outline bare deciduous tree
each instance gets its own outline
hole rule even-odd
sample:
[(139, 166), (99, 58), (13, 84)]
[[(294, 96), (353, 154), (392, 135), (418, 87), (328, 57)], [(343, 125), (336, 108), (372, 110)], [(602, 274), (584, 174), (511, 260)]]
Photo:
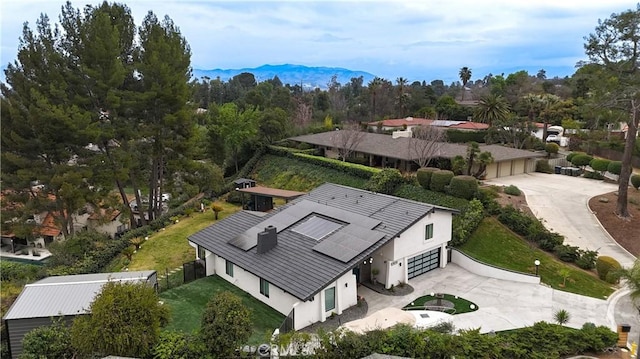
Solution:
[(445, 140), (445, 135), (443, 130), (434, 126), (418, 126), (413, 128), (413, 135), (410, 139), (409, 144), (409, 153), (420, 167), (426, 167), (434, 156), (438, 154)]
[(338, 152), (339, 157), (343, 162), (356, 150), (357, 146), (361, 143), (365, 136), (365, 132), (361, 131), (360, 126), (354, 123), (344, 125), (342, 130), (336, 130), (331, 137), (332, 145)]
[(311, 123), (312, 117), (312, 106), (300, 99), (297, 104), (293, 117), (293, 121), (296, 127), (300, 129), (307, 127)]

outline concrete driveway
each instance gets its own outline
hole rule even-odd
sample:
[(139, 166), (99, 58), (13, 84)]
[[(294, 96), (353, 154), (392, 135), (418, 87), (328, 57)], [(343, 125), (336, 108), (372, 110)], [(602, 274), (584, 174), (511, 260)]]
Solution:
[(617, 327), (613, 315), (615, 302), (609, 300), (592, 298), (556, 290), (540, 284), (522, 283), (480, 276), (464, 269), (450, 262), (446, 268), (438, 269), (419, 276), (408, 282), (415, 290), (411, 294), (403, 296), (388, 296), (377, 293), (363, 286), (358, 288), (358, 294), (363, 296), (367, 301), (369, 314), (388, 307), (401, 308), (420, 296), (440, 292), (460, 296), (477, 304), (480, 310), (453, 316), (451, 322), (458, 329), (471, 329), (480, 328), (482, 333), (493, 331), (500, 331), (530, 326), (539, 321), (554, 322), (555, 310), (564, 309), (570, 313), (569, 327), (579, 328), (586, 322), (607, 326), (613, 330)]
[(596, 217), (588, 207), (588, 200), (595, 196), (617, 190), (618, 185), (583, 178), (552, 174), (532, 173), (489, 180), (487, 184), (502, 185), (515, 185), (524, 192), (528, 204), (533, 213), (542, 221), (547, 228), (565, 236), (565, 243), (585, 249), (596, 250), (602, 255), (610, 256), (618, 260), (623, 267), (632, 267), (635, 257), (617, 244), (600, 225)]

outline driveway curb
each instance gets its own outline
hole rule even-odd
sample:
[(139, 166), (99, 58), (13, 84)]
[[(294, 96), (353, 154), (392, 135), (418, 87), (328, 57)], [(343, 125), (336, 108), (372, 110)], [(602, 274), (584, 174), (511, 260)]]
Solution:
[(617, 325), (615, 318), (615, 308), (617, 304), (621, 297), (628, 295), (631, 291), (627, 288), (624, 287), (617, 290), (608, 297), (607, 302), (607, 312), (606, 316), (609, 323), (612, 330), (616, 332), (618, 323)]

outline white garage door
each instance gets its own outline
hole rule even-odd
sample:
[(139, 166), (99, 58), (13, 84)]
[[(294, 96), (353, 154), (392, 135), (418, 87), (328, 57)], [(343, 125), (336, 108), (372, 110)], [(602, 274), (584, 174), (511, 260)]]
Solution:
[(408, 269), (408, 278), (410, 279), (439, 267), (440, 261), (440, 248), (438, 248), (419, 255), (408, 260), (407, 271)]

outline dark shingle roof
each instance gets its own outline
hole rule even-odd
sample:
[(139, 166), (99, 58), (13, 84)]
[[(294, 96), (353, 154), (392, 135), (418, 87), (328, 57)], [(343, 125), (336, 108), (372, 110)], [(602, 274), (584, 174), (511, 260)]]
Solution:
[[(362, 140), (357, 145), (355, 150), (364, 153), (410, 161), (416, 160), (417, 156), (410, 149), (410, 143), (411, 139), (402, 137), (393, 139), (390, 135), (371, 133), (364, 133)], [(491, 152), (495, 162), (524, 158), (540, 157), (545, 155), (538, 153), (496, 145), (480, 145), (481, 150)], [(336, 147), (334, 139), (338, 131), (331, 131), (316, 134), (299, 136), (290, 138), (290, 140), (328, 147)], [(465, 157), (467, 150), (467, 145), (454, 143), (443, 143), (435, 157), (452, 158), (458, 155)]]
[[(189, 237), (190, 241), (203, 247), (304, 301), (309, 299), (333, 281), (356, 266), (373, 252), (391, 239), (399, 235), (417, 221), (435, 209), (450, 210), (427, 204), (338, 185), (327, 183), (271, 213), (264, 216), (257, 216), (249, 212), (240, 212), (224, 219)], [(294, 205), (305, 200), (336, 208), (381, 221), (373, 229), (384, 234), (383, 238), (345, 263), (313, 250), (318, 241), (291, 230), (295, 224), (285, 228), (278, 228), (278, 244), (266, 253), (258, 254), (255, 248), (246, 251), (229, 243), (233, 238), (259, 224), (263, 226), (269, 225), (269, 218), (284, 211), (295, 211), (300, 210)]]

